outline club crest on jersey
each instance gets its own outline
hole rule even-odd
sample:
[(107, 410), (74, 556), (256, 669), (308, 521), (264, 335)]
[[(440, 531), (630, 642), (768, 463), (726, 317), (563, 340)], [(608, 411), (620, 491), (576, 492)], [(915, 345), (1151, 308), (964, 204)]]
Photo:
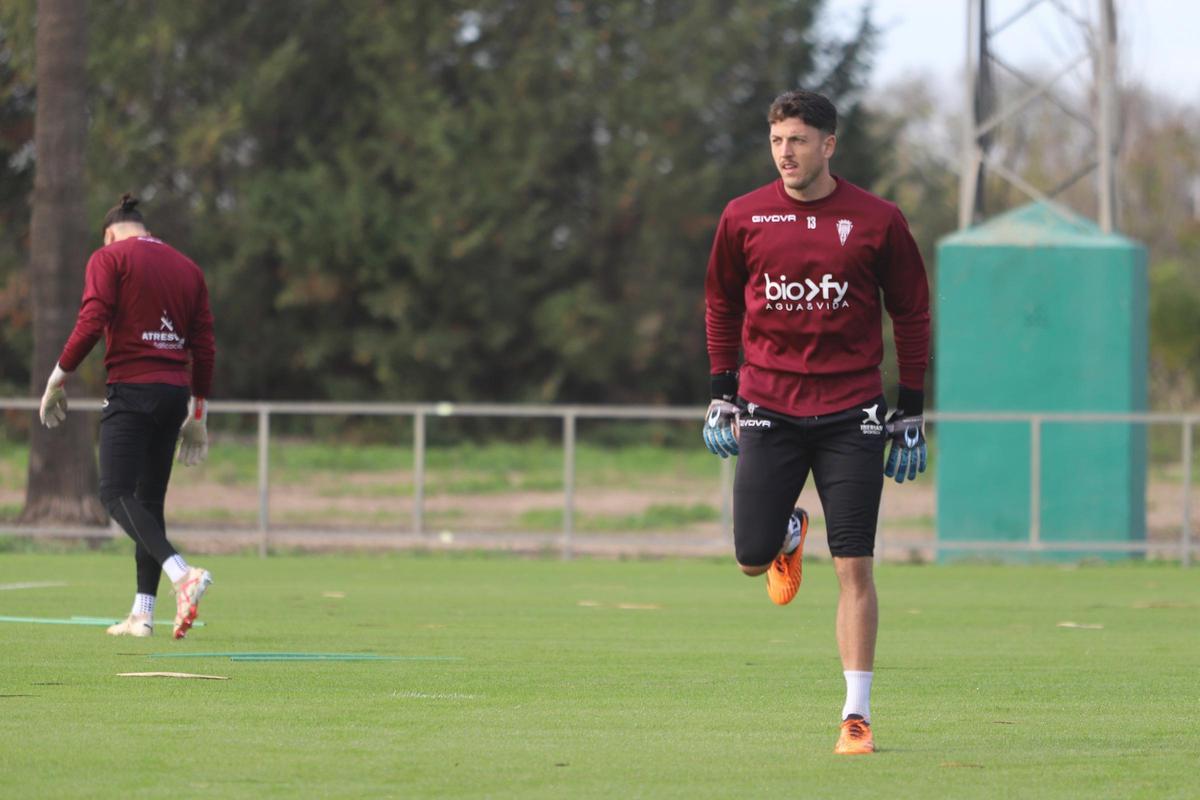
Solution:
[(879, 435), (883, 433), (884, 427), (878, 418), (879, 403), (870, 407), (866, 407), (861, 409), (865, 416), (865, 418), (860, 425), (861, 432), (865, 435)]
[(844, 246), (853, 227), (852, 221), (845, 219), (839, 219), (837, 222), (837, 230), (841, 246)]
[(764, 296), (766, 300), (766, 310), (791, 311), (836, 311), (850, 306), (847, 297), (849, 285), (848, 281), (837, 282), (831, 272), (824, 274), (819, 282), (807, 277), (802, 281), (788, 281), (787, 275), (780, 275), (776, 280), (768, 273), (764, 273)]

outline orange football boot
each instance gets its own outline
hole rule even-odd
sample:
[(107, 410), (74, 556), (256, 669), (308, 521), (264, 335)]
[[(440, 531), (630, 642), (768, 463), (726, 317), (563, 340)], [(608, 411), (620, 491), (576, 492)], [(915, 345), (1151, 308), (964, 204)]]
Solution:
[(808, 526), (808, 514), (802, 509), (795, 509), (789, 520), (789, 538), (795, 535), (795, 526), (799, 526), (799, 543), (791, 553), (780, 553), (773, 561), (767, 573), (767, 588), (770, 599), (778, 605), (786, 605), (795, 597), (802, 580), (802, 552)]
[(870, 724), (860, 717), (853, 716), (843, 721), (841, 725), (840, 734), (834, 750), (834, 754), (845, 755), (872, 754), (875, 750)]

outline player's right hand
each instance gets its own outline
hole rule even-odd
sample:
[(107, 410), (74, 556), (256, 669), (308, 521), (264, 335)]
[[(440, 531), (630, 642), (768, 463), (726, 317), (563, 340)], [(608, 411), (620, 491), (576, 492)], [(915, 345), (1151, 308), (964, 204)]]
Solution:
[(207, 412), (207, 404), (205, 399), (193, 397), (189, 399), (187, 418), (181, 427), (179, 435), (180, 442), (178, 456), (178, 461), (186, 466), (195, 466), (201, 464), (206, 458), (208, 450), (208, 442), (206, 426)]
[(724, 400), (714, 399), (707, 410), (703, 430), (703, 437), (706, 447), (714, 454), (724, 458), (738, 455), (739, 450), (737, 428), (739, 410), (737, 406)]
[(67, 409), (67, 400), (64, 386), (66, 374), (57, 363), (50, 376), (40, 404), (39, 415), (41, 422), (48, 428), (52, 429), (65, 420)]

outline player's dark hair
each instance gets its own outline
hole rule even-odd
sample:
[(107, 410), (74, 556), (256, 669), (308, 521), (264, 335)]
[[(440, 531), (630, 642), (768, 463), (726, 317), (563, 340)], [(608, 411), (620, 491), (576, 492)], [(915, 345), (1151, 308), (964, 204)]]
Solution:
[(830, 135), (836, 133), (837, 119), (837, 110), (829, 99), (819, 93), (803, 90), (793, 90), (779, 95), (772, 103), (767, 114), (768, 122), (772, 124), (791, 118), (797, 118), (808, 125)]
[(117, 205), (108, 210), (104, 218), (102, 229), (102, 233), (112, 225), (124, 222), (131, 222), (144, 225), (144, 219), (137, 207), (140, 201), (130, 193), (123, 193)]

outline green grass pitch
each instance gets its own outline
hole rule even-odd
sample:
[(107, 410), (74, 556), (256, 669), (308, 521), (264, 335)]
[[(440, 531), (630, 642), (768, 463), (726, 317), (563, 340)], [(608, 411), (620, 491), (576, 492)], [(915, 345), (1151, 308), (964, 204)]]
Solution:
[[(1195, 572), (1170, 565), (1044, 566), (879, 566), (882, 621), (872, 707), (879, 753), (864, 758), (831, 755), (844, 689), (833, 632), (836, 588), (829, 561), (809, 561), (799, 597), (785, 609), (769, 603), (761, 579), (743, 578), (729, 560), (528, 560), (511, 557), (407, 555), (195, 558), (215, 575), (198, 627), (182, 642), (171, 641), (169, 624), (147, 640), (106, 637), (101, 627), (0, 622), (0, 796), (7, 798), (385, 798), (700, 798), (767, 797), (972, 798), (1186, 798), (1200, 794), (1197, 678), (1200, 661), (1200, 583)], [(0, 563), (0, 615), (33, 617), (124, 616), (133, 593), (133, 558), (113, 553), (9, 553)], [(407, 658), (387, 661), (232, 661), (227, 657), (153, 658), (149, 655), (215, 652), (359, 653)], [(163, 670), (227, 676), (228, 681), (117, 677), (119, 672)], [(171, 596), (164, 587), (158, 618), (171, 616)], [(29, 582), (62, 582), (65, 586), (6, 588)]]

